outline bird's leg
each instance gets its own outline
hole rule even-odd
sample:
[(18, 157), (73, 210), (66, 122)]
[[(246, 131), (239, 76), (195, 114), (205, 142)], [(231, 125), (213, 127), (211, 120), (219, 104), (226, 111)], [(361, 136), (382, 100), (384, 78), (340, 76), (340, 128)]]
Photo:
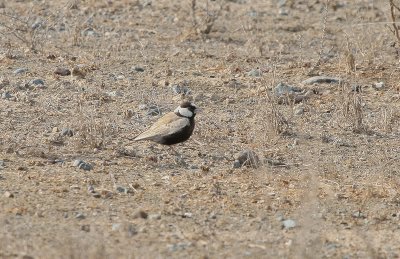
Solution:
[(170, 150), (171, 150), (175, 153), (176, 157), (175, 158), (175, 163), (181, 165), (186, 165), (186, 163), (183, 158), (181, 154), (176, 151), (172, 146), (169, 146)]

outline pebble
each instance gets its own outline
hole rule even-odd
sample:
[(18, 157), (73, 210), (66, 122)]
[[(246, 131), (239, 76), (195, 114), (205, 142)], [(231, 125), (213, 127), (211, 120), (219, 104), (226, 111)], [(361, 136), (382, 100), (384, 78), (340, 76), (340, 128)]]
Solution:
[(13, 198), (14, 197), (13, 193), (12, 193), (8, 191), (7, 191), (5, 192), (4, 193), (4, 197), (9, 198)]
[(139, 66), (135, 66), (133, 69), (134, 71), (139, 72), (144, 72), (145, 71), (144, 68), (143, 68)]
[(82, 169), (86, 171), (89, 171), (93, 169), (93, 166), (87, 163), (82, 160), (81, 160), (78, 159), (73, 162), (73, 166), (78, 167), (80, 169)]
[(157, 220), (161, 219), (161, 214), (151, 214), (147, 217), (151, 220)]
[(120, 230), (122, 225), (120, 224), (122, 223), (113, 223), (111, 229), (113, 230), (111, 231), (116, 231)]
[(276, 97), (280, 97), (289, 95), (297, 93), (299, 93), (303, 90), (302, 89), (298, 87), (294, 87), (281, 82), (274, 88), (274, 93)]
[(81, 228), (81, 230), (86, 232), (90, 232), (90, 225), (82, 225)]
[(282, 225), (284, 229), (290, 229), (295, 227), (296, 226), (296, 222), (294, 220), (288, 219), (283, 221), (282, 220)]
[(371, 86), (376, 90), (381, 90), (385, 88), (385, 86), (384, 82), (377, 82), (379, 83), (375, 83)]
[(306, 85), (319, 84), (323, 83), (327, 83), (331, 84), (332, 83), (339, 83), (341, 80), (338, 78), (331, 77), (327, 76), (315, 76), (313, 77), (312, 77), (303, 81), (302, 84)]
[(75, 217), (77, 219), (85, 219), (85, 215), (82, 213), (77, 213)]
[(41, 79), (35, 79), (31, 81), (31, 84), (39, 88), (43, 88), (45, 84), (43, 80)]
[(260, 161), (258, 156), (254, 151), (248, 150), (244, 150), (240, 152), (235, 156), (234, 168), (238, 168), (237, 166), (241, 167), (244, 166), (249, 166), (255, 168), (259, 167), (260, 165)]
[(193, 214), (189, 212), (185, 212), (182, 216), (184, 218), (192, 218), (193, 216)]
[(255, 77), (260, 77), (261, 75), (261, 70), (257, 68), (258, 69), (253, 69), (248, 72), (248, 76)]
[(71, 71), (69, 69), (65, 68), (59, 68), (61, 67), (57, 68), (54, 72), (56, 74), (62, 76), (66, 76), (71, 75)]
[(304, 106), (300, 105), (301, 106), (294, 107), (294, 114), (296, 115), (300, 115), (304, 114), (305, 109)]
[(105, 93), (111, 97), (119, 97), (123, 96), (122, 92), (118, 91), (110, 91), (112, 92), (107, 92)]
[(82, 30), (82, 35), (87, 36), (98, 36), (98, 33), (95, 32), (93, 28), (89, 28), (85, 29), (83, 32)]
[(14, 75), (25, 73), (29, 71), (27, 68), (19, 68), (15, 70), (14, 71), (13, 73), (16, 74)]
[(128, 186), (128, 188), (126, 187), (118, 186), (117, 185), (116, 190), (121, 193), (127, 193), (125, 194), (132, 193), (132, 191)]
[(12, 95), (10, 93), (6, 92), (4, 92), (3, 94), (2, 92), (1, 98), (4, 99), (8, 99), (12, 98)]
[(133, 215), (134, 218), (138, 218), (147, 219), (148, 217), (148, 213), (141, 209), (138, 209)]
[(64, 136), (72, 137), (74, 134), (72, 130), (68, 128), (63, 128), (61, 132), (61, 135)]

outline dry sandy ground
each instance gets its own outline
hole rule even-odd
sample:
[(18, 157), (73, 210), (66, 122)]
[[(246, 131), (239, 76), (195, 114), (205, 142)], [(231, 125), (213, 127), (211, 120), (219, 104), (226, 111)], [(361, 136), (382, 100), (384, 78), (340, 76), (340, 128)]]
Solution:
[[(192, 13), (192, 1), (112, 1), (40, 1), (21, 0), (0, 2), (0, 166), (0, 258), (341, 258), (400, 258), (400, 145), (399, 44), (387, 25), (391, 21), (388, 1), (359, 0), (353, 1), (303, 1), (279, 1), (265, 0), (197, 1)], [(175, 164), (175, 156), (166, 148), (145, 142), (133, 143), (132, 138), (153, 123), (160, 115), (175, 108), (182, 98), (192, 99), (204, 110), (198, 116), (195, 132), (191, 139), (175, 147), (182, 155), (186, 164)], [(279, 81), (313, 93), (298, 104), (279, 104), (272, 91)], [(235, 153), (246, 149), (255, 151), (263, 163), (258, 167), (233, 168)], [(304, 85), (300, 83), (313, 75), (323, 75), (341, 78), (341, 84)], [(77, 158), (94, 167), (89, 172), (73, 165)], [(184, 98), (172, 90), (174, 84), (191, 90)], [(54, 73), (57, 68), (74, 69), (74, 75), (61, 76)], [(384, 81), (383, 87), (373, 85)]]

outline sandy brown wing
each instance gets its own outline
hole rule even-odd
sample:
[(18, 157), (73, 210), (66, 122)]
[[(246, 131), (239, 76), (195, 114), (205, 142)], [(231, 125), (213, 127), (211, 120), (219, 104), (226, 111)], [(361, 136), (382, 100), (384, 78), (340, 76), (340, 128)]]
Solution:
[(188, 125), (189, 123), (189, 119), (184, 117), (180, 117), (178, 116), (174, 113), (168, 113), (151, 126), (149, 129), (139, 135), (135, 138), (136, 141), (141, 140), (145, 140), (149, 139), (152, 140), (156, 140), (161, 137), (164, 136), (172, 134), (182, 128)]

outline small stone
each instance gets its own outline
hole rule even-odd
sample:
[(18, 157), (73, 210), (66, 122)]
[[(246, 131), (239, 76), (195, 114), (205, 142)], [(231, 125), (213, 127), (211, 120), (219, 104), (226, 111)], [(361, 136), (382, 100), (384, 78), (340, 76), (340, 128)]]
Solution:
[(122, 225), (120, 224), (122, 223), (113, 223), (111, 229), (113, 230), (111, 231), (116, 231), (120, 230)]
[(85, 219), (86, 218), (84, 214), (82, 213), (77, 213), (75, 217), (77, 219)]
[(239, 160), (235, 160), (233, 166), (233, 168), (240, 168), (241, 166), (241, 164)]
[(294, 112), (295, 115), (300, 115), (304, 114), (305, 108), (302, 106), (297, 106), (299, 107), (295, 107)]
[(119, 97), (123, 96), (122, 92), (118, 91), (113, 91), (105, 93), (111, 97)]
[(147, 217), (151, 220), (157, 220), (161, 219), (161, 214), (151, 214)]
[(5, 192), (4, 193), (4, 197), (9, 198), (13, 198), (14, 197), (13, 193), (12, 193), (8, 191), (7, 191)]
[(124, 193), (129, 194), (127, 193), (132, 193), (132, 191), (128, 186), (128, 188), (120, 186), (116, 187), (116, 190), (121, 193)]
[(94, 189), (93, 185), (89, 185), (87, 189), (88, 192), (91, 193), (95, 193), (95, 187)]
[(307, 85), (317, 84), (326, 83), (330, 84), (334, 83), (336, 84), (340, 82), (341, 80), (338, 78), (331, 77), (327, 76), (315, 76), (313, 77), (312, 77), (303, 81), (302, 84)]
[(2, 94), (1, 98), (4, 99), (8, 99), (12, 98), (12, 95), (10, 94), (11, 93), (6, 92), (2, 93)]
[(145, 71), (144, 68), (143, 68), (139, 66), (135, 66), (133, 69), (134, 71), (139, 72), (144, 72)]
[(84, 30), (83, 30), (81, 34), (85, 36), (98, 36), (98, 33), (96, 32), (95, 31), (93, 28), (88, 28)]
[(81, 160), (77, 159), (78, 160), (74, 160), (73, 165), (74, 166), (78, 167), (81, 163), (85, 163)]
[(276, 97), (286, 96), (289, 95), (297, 93), (299, 93), (303, 90), (302, 89), (298, 87), (294, 87), (281, 82), (274, 88), (274, 93)]
[(294, 220), (288, 219), (283, 221), (282, 220), (282, 225), (284, 229), (290, 229), (295, 227), (296, 226), (296, 222)]
[(39, 20), (35, 22), (31, 25), (31, 29), (34, 30), (41, 27), (42, 26), (42, 22)]
[[(245, 166), (256, 168), (260, 166), (260, 161), (258, 155), (253, 151), (249, 150), (245, 150), (240, 152), (235, 156), (235, 161), (238, 161), (240, 165), (240, 167)], [(235, 164), (234, 165), (235, 167)]]
[(31, 84), (39, 88), (43, 88), (45, 83), (44, 82), (42, 79), (35, 79), (31, 81)]
[(89, 171), (93, 169), (93, 166), (87, 163), (82, 160), (76, 159), (78, 160), (74, 160), (73, 165), (74, 166), (80, 168), (78, 169), (82, 169), (86, 171)]
[(360, 211), (358, 211), (354, 213), (351, 215), (355, 218), (359, 218), (363, 219), (367, 217)]
[(280, 8), (278, 13), (280, 13), (278, 14), (282, 16), (286, 16), (290, 13), (289, 12), (288, 10), (284, 8)]
[(136, 211), (133, 216), (134, 218), (138, 218), (147, 219), (148, 217), (148, 213), (141, 209), (140, 209)]
[(248, 76), (255, 77), (260, 77), (262, 75), (261, 70), (257, 68), (258, 69), (253, 69), (248, 72)]
[(71, 75), (71, 71), (70, 70), (65, 68), (59, 68), (61, 67), (57, 68), (54, 72), (56, 74), (62, 76), (66, 76)]
[(385, 88), (385, 86), (384, 82), (377, 82), (379, 83), (375, 83), (371, 86), (376, 90), (381, 90)]
[(193, 214), (189, 212), (185, 212), (182, 216), (184, 218), (192, 218)]
[(74, 134), (72, 130), (68, 128), (63, 128), (61, 132), (61, 135), (64, 136), (72, 137)]
[(92, 165), (91, 165), (87, 163), (82, 163), (78, 166), (81, 170), (82, 169), (86, 171), (89, 171), (93, 169)]
[(70, 188), (72, 190), (79, 190), (80, 189), (79, 185), (71, 185)]
[(95, 198), (101, 198), (101, 194), (96, 192), (95, 192), (91, 194), (93, 195), (92, 196)]
[(90, 225), (82, 225), (81, 228), (81, 230), (86, 232), (90, 232)]
[(19, 68), (15, 70), (14, 71), (13, 73), (16, 74), (14, 75), (25, 73), (29, 71), (27, 68)]

